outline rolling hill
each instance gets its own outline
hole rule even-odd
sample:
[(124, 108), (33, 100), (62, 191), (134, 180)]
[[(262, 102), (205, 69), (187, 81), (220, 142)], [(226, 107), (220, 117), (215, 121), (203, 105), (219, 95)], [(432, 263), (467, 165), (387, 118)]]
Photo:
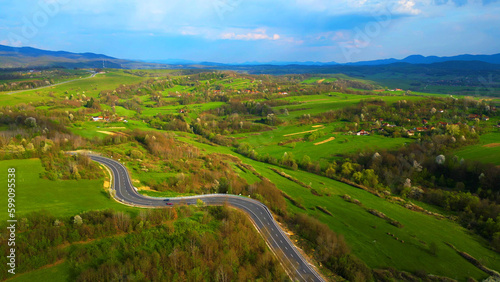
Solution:
[(0, 45), (0, 68), (27, 68), (36, 67), (59, 66), (67, 68), (97, 68), (101, 67), (112, 68), (168, 68), (168, 65), (141, 62), (114, 58), (103, 54), (87, 53), (74, 53), (63, 51), (50, 51), (38, 49), (30, 47), (13, 47)]

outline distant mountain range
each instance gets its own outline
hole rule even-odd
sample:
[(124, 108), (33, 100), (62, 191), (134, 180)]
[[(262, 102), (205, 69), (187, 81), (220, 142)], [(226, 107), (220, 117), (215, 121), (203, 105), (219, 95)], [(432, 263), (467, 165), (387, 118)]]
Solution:
[(488, 55), (470, 55), (467, 54), (463, 55), (444, 57), (432, 56), (412, 55), (400, 60), (392, 58), (388, 59), (368, 61), (364, 61), (345, 64), (348, 65), (383, 65), (397, 63), (423, 64), (430, 64), (451, 61), (478, 61), (485, 62), (493, 64), (500, 64), (500, 54)]
[[(282, 62), (278, 61), (266, 62), (248, 62), (237, 64), (227, 64), (212, 62), (197, 62), (189, 60), (179, 60), (175, 59), (148, 61), (138, 61), (119, 59), (102, 54), (86, 53), (75, 53), (63, 51), (49, 51), (28, 47), (12, 47), (0, 45), (0, 68), (38, 67), (45, 66), (59, 66), (71, 68), (76, 67), (84, 68), (86, 67), (97, 68), (101, 67), (134, 69), (141, 68), (205, 68), (228, 69), (243, 69), (257, 65), (259, 69), (265, 66), (270, 68), (274, 66), (286, 68), (288, 66), (304, 66), (305, 69), (316, 68), (350, 66), (379, 66), (406, 63), (407, 64), (432, 64), (456, 61), (482, 62), (496, 65), (500, 64), (500, 54), (488, 55), (462, 55), (446, 57), (412, 55), (400, 60), (392, 58), (388, 59), (339, 64), (335, 62)], [(484, 67), (484, 64), (479, 64)]]
[(27, 68), (36, 67), (59, 66), (70, 68), (78, 67), (79, 68), (102, 68), (103, 66), (109, 68), (150, 68), (159, 67), (162, 65), (114, 58), (106, 55), (91, 53), (75, 53), (63, 51), (50, 51), (38, 49), (30, 47), (13, 47), (0, 45), (0, 68)]
[(178, 60), (174, 59), (164, 60), (153, 60), (147, 61), (152, 63), (169, 64), (194, 65), (215, 66), (247, 66), (268, 65), (281, 66), (292, 65), (315, 66), (323, 66), (346, 65), (359, 66), (382, 65), (397, 63), (424, 64), (430, 64), (451, 61), (479, 61), (494, 64), (500, 64), (500, 54), (488, 55), (470, 55), (467, 54), (463, 55), (443, 57), (433, 56), (412, 55), (402, 59), (396, 59), (392, 58), (379, 60), (365, 61), (341, 64), (336, 62), (321, 62), (307, 61), (303, 62), (295, 61), (282, 61), (260, 62), (255, 61), (251, 62), (237, 63), (227, 64), (211, 62), (199, 62), (188, 60)]

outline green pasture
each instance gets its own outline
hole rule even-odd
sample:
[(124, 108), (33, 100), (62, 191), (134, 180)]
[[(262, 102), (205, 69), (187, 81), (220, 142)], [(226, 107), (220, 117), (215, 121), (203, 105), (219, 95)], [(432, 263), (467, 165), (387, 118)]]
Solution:
[(34, 89), (12, 94), (6, 94), (4, 93), (0, 95), (0, 104), (5, 105), (16, 105), (22, 103), (35, 103), (57, 99), (63, 99), (67, 96), (72, 95), (83, 94), (89, 97), (96, 97), (103, 90), (112, 90), (123, 84), (132, 84), (140, 82), (148, 78), (143, 78), (127, 74), (120, 70), (113, 70), (103, 74), (97, 74), (95, 77), (82, 79), (55, 86), (39, 89)]
[(474, 145), (468, 146), (455, 152), (456, 155), (465, 159), (476, 160), (485, 163), (492, 163), (500, 166), (500, 132), (498, 131), (480, 136), (480, 142)]
[(279, 117), (286, 120), (297, 118), (305, 114), (313, 115), (350, 106), (353, 106), (357, 104), (362, 100), (369, 99), (381, 99), (389, 103), (393, 103), (402, 100), (409, 100), (414, 101), (422, 99), (422, 97), (414, 96), (403, 96), (394, 94), (390, 96), (384, 95), (361, 95), (337, 93), (332, 93), (328, 94), (313, 95), (301, 96), (294, 96), (283, 98), (281, 98), (296, 104), (274, 107), (275, 110), (288, 109), (289, 115), (287, 116), (280, 114)]
[[(448, 242), (454, 245), (460, 250), (468, 253), (481, 261), (487, 266), (500, 271), (500, 256), (493, 251), (488, 249), (485, 240), (467, 231), (456, 223), (446, 219), (439, 220), (431, 216), (409, 210), (357, 188), (324, 177), (301, 171), (293, 171), (286, 169), (278, 168), (286, 173), (311, 186), (324, 196), (315, 196), (307, 189), (271, 171), (268, 167), (278, 167), (255, 161), (237, 154), (225, 147), (207, 145), (195, 141), (187, 136), (178, 138), (204, 149), (208, 152), (215, 152), (235, 155), (245, 163), (251, 165), (261, 174), (272, 181), (279, 188), (303, 204), (308, 209), (304, 211), (289, 203), (289, 208), (295, 212), (305, 212), (317, 218), (328, 225), (332, 230), (344, 236), (353, 252), (370, 266), (375, 268), (394, 267), (400, 270), (413, 271), (424, 270), (428, 273), (447, 276), (464, 282), (469, 276), (479, 280), (484, 279), (488, 276), (468, 262), (443, 242)], [(380, 211), (403, 224), (404, 228), (398, 228), (367, 212), (357, 205), (345, 201), (339, 196), (347, 194), (363, 203), (367, 207)], [(328, 215), (316, 209), (316, 206), (324, 207), (334, 215)], [(436, 245), (436, 255), (432, 254), (429, 247), (432, 243)], [(397, 242), (388, 232), (393, 234), (405, 243)]]
[(144, 116), (154, 116), (158, 114), (179, 114), (181, 109), (187, 109), (189, 118), (194, 118), (198, 117), (198, 114), (205, 111), (218, 108), (225, 104), (224, 102), (208, 102), (210, 103), (194, 104), (184, 105), (166, 106), (154, 108), (143, 108), (141, 115)]
[(316, 77), (312, 77), (302, 81), (302, 83), (310, 84), (313, 83), (319, 83), (319, 81), (324, 82), (333, 82), (337, 80), (337, 78), (326, 78)]
[[(287, 126), (281, 126), (274, 130), (252, 134), (239, 134), (234, 136), (239, 138), (239, 143), (247, 142), (261, 155), (269, 154), (279, 159), (283, 156), (285, 152), (291, 153), (299, 162), (305, 154), (312, 159), (323, 162), (328, 161), (332, 161), (348, 154), (366, 150), (381, 150), (399, 147), (414, 140), (405, 138), (389, 138), (379, 135), (360, 136), (352, 135), (345, 135), (344, 133), (336, 132), (335, 129), (343, 125), (340, 121), (320, 127), (312, 127), (319, 125)], [(313, 131), (325, 133), (314, 141), (296, 141), (287, 144), (279, 145), (282, 142), (291, 141), (306, 137), (310, 134), (306, 131)], [(332, 137), (336, 139), (322, 144), (314, 145), (331, 138)], [(297, 134), (290, 136), (284, 136), (290, 134)]]
[(69, 271), (70, 271), (68, 263), (64, 262), (54, 266), (45, 267), (32, 271), (16, 275), (11, 279), (7, 281), (22, 282), (43, 281), (64, 282), (69, 280)]
[[(6, 184), (7, 168), (16, 168), (16, 215), (19, 219), (24, 215), (35, 211), (46, 210), (51, 212), (55, 216), (73, 216), (82, 212), (90, 210), (100, 210), (110, 208), (118, 210), (131, 210), (131, 209), (110, 199), (109, 194), (103, 189), (103, 180), (63, 180), (53, 181), (39, 178), (39, 174), (44, 170), (39, 159), (23, 159), (19, 160), (8, 160), (0, 161), (0, 171), (3, 171), (2, 178), (2, 182)], [(7, 190), (0, 194), (0, 202), (7, 203)], [(5, 210), (0, 216), (2, 220), (7, 220), (7, 213)]]

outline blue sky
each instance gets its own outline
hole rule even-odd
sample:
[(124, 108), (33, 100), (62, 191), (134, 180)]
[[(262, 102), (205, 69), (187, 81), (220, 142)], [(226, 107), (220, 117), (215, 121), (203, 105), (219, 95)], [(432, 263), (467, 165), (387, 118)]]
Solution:
[(179, 59), (233, 63), (252, 61), (266, 62), (273, 61), (297, 61), (348, 62), (388, 58), (402, 58), (414, 54), (446, 56), (462, 54), (492, 54), (500, 52), (500, 1), (493, 0), (334, 0), (88, 0), (0, 0), (0, 44), (15, 46), (30, 46), (43, 49), (101, 53), (119, 58), (147, 60), (168, 59)]

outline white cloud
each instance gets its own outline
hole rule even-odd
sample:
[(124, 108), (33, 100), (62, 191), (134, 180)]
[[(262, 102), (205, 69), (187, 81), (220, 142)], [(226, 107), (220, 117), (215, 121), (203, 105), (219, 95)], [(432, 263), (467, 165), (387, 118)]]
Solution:
[(395, 6), (394, 11), (401, 14), (406, 14), (417, 15), (421, 13), (421, 10), (415, 8), (415, 4), (414, 0), (400, 0)]
[(279, 34), (276, 34), (268, 35), (265, 29), (256, 29), (251, 31), (245, 32), (224, 32), (219, 35), (220, 40), (221, 39), (230, 40), (278, 40), (281, 38)]

